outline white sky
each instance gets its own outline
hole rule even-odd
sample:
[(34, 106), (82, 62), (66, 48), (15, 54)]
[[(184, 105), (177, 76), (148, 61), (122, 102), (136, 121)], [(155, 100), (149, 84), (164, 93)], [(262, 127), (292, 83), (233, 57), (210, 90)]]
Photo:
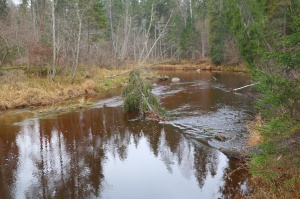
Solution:
[(21, 0), (12, 0), (13, 3), (17, 5), (21, 3)]

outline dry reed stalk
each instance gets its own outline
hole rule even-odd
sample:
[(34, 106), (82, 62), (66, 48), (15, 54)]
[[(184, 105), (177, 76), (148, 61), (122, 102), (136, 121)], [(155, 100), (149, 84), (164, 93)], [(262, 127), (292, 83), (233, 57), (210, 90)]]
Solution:
[(248, 122), (246, 126), (249, 133), (249, 137), (247, 141), (246, 142), (247, 145), (253, 147), (251, 146), (255, 146), (263, 142), (263, 137), (262, 139), (261, 132), (257, 129), (261, 127), (262, 127), (263, 123), (261, 114), (257, 114), (254, 121)]

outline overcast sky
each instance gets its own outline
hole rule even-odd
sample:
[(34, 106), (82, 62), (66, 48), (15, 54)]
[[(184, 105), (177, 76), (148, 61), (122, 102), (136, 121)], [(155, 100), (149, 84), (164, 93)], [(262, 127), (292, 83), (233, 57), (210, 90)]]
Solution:
[(13, 0), (11, 1), (15, 4), (20, 4), (21, 0)]

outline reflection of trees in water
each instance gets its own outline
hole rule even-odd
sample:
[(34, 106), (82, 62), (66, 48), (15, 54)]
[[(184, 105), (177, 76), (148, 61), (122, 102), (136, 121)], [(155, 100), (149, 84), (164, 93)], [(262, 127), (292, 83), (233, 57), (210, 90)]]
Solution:
[[(20, 160), (20, 164), (17, 172), (20, 178), (21, 173), (27, 172), (29, 180), (23, 179), (18, 179), (14, 185), (25, 192), (19, 193), (18, 197), (23, 197), (25, 193), (28, 198), (80, 198), (99, 197), (101, 186), (101, 182), (103, 179), (103, 166), (104, 150), (99, 145), (99, 138), (91, 136), (92, 131), (86, 131), (86, 123), (81, 115), (71, 115), (59, 117), (58, 120), (37, 120), (29, 125), (23, 125), (22, 129), (19, 135)], [(30, 183), (29, 185), (24, 185), (24, 181)], [(24, 165), (28, 165), (28, 168), (24, 168)]]
[(18, 126), (14, 126), (10, 128), (2, 126), (2, 124), (1, 123), (0, 134), (0, 187), (0, 197), (2, 198), (6, 198), (8, 199), (13, 198), (11, 193), (13, 193), (12, 186), (12, 185), (15, 180), (14, 171), (16, 170), (17, 166), (18, 155), (19, 153), (17, 145), (15, 141), (16, 139), (16, 135), (14, 132), (18, 131), (21, 128)]
[[(170, 125), (161, 125), (154, 122), (142, 122), (138, 121), (132, 122), (128, 122), (128, 115), (124, 114), (122, 108), (112, 108), (107, 107), (99, 109), (95, 109), (62, 115), (55, 119), (34, 120), (23, 125), (17, 139), (18, 146), (20, 151), (20, 162), (17, 170), (18, 176), (22, 172), (29, 172), (30, 181), (26, 188), (26, 196), (30, 198), (81, 198), (100, 197), (105, 177), (103, 173), (103, 164), (110, 153), (114, 157), (124, 161), (128, 156), (128, 148), (132, 143), (138, 148), (141, 138), (146, 138), (150, 149), (155, 156), (160, 158), (164, 163), (168, 171), (172, 173), (174, 166), (178, 166), (183, 176), (190, 179), (194, 174), (201, 189), (208, 175), (215, 176), (218, 164), (218, 158), (217, 153), (214, 149), (195, 143), (189, 139), (187, 139), (175, 128)], [(15, 187), (27, 181), (23, 179), (17, 179)], [(29, 165), (29, 168), (23, 168), (25, 163)], [(14, 173), (14, 168), (12, 165), (10, 173)], [(1, 180), (2, 184), (6, 180)], [(3, 164), (0, 158), (0, 164)], [(14, 164), (17, 165), (17, 159)], [(17, 150), (16, 146), (13, 150)]]
[(204, 146), (194, 147), (194, 163), (195, 175), (197, 179), (199, 187), (202, 188), (204, 184), (208, 174), (209, 171), (211, 175), (213, 177), (214, 177), (217, 171), (218, 161), (217, 151), (214, 149), (207, 147)]
[(220, 187), (220, 188), (219, 192), (223, 194), (224, 198), (241, 198), (246, 195), (249, 194), (249, 190), (247, 189), (249, 182), (248, 180), (250, 176), (249, 175), (248, 170), (247, 172), (245, 168), (242, 168), (245, 163), (239, 162), (239, 160), (233, 160), (229, 162), (229, 166), (225, 169), (223, 177), (224, 184), (227, 186)]
[(171, 143), (172, 142), (168, 142), (165, 130), (163, 129), (162, 129), (160, 137), (159, 152), (162, 160), (165, 164), (168, 171), (171, 173), (173, 172), (172, 169), (172, 165), (174, 165), (174, 158), (175, 154), (174, 151), (172, 151), (170, 147), (166, 147), (167, 145)]

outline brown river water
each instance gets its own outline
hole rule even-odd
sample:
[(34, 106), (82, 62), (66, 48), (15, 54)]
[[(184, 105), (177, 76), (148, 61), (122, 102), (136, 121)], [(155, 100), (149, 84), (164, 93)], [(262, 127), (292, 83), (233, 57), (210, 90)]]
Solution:
[[(34, 115), (30, 110), (17, 113), (13, 112), (0, 115), (0, 198), (7, 199), (14, 198), (18, 199), (29, 198), (71, 198), (136, 199), (192, 199), (196, 198), (207, 199), (230, 198), (239, 197), (248, 193), (249, 174), (244, 170), (236, 170), (239, 164), (236, 160), (229, 159), (216, 148), (222, 147), (233, 147), (243, 142), (247, 136), (245, 125), (246, 119), (251, 119), (253, 99), (247, 93), (246, 89), (234, 93), (229, 90), (249, 84), (250, 80), (247, 74), (240, 73), (180, 71), (163, 71), (158, 74), (181, 78), (180, 83), (173, 83), (169, 80), (164, 82), (159, 82), (153, 91), (159, 98), (163, 107), (167, 108), (170, 119), (166, 122), (132, 121), (137, 115), (124, 113), (122, 108), (121, 89), (116, 89), (99, 95), (91, 107), (75, 111), (41, 118)], [(222, 143), (214, 139), (216, 133), (222, 133), (230, 139)]]

